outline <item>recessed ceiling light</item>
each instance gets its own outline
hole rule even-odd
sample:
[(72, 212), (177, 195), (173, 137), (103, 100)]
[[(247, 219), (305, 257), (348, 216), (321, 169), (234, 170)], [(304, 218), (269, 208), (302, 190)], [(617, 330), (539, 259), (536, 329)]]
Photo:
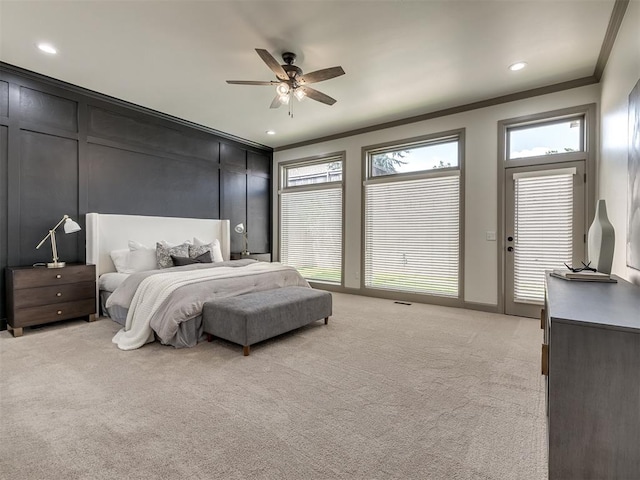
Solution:
[(512, 71), (517, 71), (521, 70), (527, 66), (527, 63), (525, 62), (518, 62), (509, 66), (509, 69)]
[(276, 133), (276, 132), (272, 130), (268, 130), (267, 129), (266, 134), (271, 135), (275, 135)]
[(57, 53), (57, 49), (51, 45), (46, 43), (41, 43), (37, 45), (40, 50), (46, 53), (51, 54), (55, 54)]

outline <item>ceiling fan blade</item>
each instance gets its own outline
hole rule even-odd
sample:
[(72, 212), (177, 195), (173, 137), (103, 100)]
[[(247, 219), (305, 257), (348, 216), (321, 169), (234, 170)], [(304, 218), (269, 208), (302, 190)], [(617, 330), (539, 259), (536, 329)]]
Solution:
[(329, 96), (312, 88), (304, 86), (300, 86), (299, 88), (303, 90), (307, 97), (322, 103), (329, 105), (333, 105), (337, 101)]
[(309, 84), (318, 82), (326, 80), (340, 76), (345, 74), (345, 73), (341, 66), (338, 66), (315, 71), (305, 74), (296, 78), (297, 83), (301, 85)]
[(279, 63), (267, 50), (263, 49), (255, 49), (258, 54), (267, 65), (275, 74), (278, 79), (285, 81), (290, 79), (286, 72)]
[(270, 106), (270, 108), (274, 109), (275, 108), (279, 108), (282, 104), (282, 102), (280, 100), (280, 96), (278, 95), (276, 95)]
[(225, 82), (229, 84), (248, 85), (264, 85), (266, 86), (277, 85), (280, 83), (276, 81), (244, 81), (228, 80)]

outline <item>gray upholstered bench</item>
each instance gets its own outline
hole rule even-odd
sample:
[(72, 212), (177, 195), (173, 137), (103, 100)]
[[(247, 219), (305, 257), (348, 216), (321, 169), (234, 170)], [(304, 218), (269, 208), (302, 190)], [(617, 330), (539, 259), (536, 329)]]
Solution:
[(285, 287), (272, 290), (258, 292), (206, 302), (203, 307), (203, 328), (210, 342), (214, 336), (242, 345), (244, 356), (249, 355), (250, 345), (290, 331), (324, 318), (326, 325), (332, 313), (332, 298), (330, 292), (304, 287)]

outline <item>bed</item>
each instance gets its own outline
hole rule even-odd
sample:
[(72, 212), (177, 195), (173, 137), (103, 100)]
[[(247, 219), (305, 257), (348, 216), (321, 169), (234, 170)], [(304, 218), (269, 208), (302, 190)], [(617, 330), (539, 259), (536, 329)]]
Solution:
[[(202, 306), (207, 301), (259, 291), (291, 286), (310, 286), (294, 268), (275, 263), (259, 262), (247, 259), (230, 261), (230, 220), (198, 219), (88, 213), (86, 217), (87, 235), (87, 263), (96, 265), (98, 306), (114, 320), (124, 326), (112, 340), (123, 350), (134, 349), (156, 339), (162, 343), (179, 347), (192, 347), (203, 338), (202, 325)], [(192, 240), (204, 244), (216, 244), (220, 246), (215, 263), (196, 264), (159, 269), (155, 267), (123, 274), (117, 272), (112, 256), (115, 251), (126, 251), (127, 245), (133, 250), (132, 243), (150, 248), (161, 242), (170, 245), (184, 245)]]

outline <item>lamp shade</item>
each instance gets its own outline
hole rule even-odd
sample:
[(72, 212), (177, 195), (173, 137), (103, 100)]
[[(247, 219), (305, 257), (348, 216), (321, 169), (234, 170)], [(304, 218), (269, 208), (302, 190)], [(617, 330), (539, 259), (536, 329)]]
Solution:
[(239, 234), (241, 234), (245, 232), (245, 228), (243, 223), (242, 223), (235, 225), (234, 231)]
[(70, 218), (66, 218), (64, 225), (64, 230), (66, 234), (71, 233), (73, 233), (77, 232), (81, 230), (81, 228), (78, 223), (74, 221)]

